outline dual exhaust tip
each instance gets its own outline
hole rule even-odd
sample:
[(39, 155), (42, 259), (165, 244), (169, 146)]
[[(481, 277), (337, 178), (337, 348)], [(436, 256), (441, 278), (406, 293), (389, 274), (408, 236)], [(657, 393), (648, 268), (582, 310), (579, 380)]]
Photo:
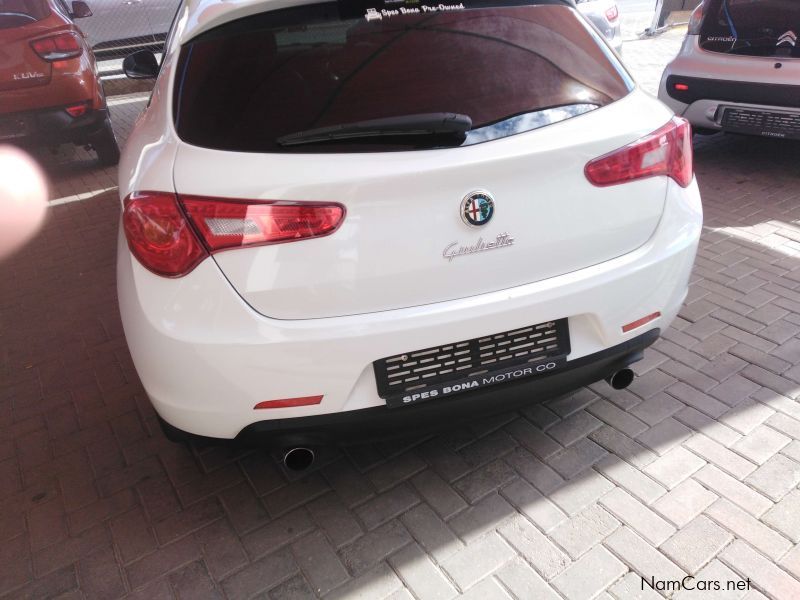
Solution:
[[(312, 449), (305, 447), (293, 447), (284, 452), (282, 461), (285, 467), (289, 470), (297, 472), (301, 472), (310, 468), (313, 464), (315, 460), (315, 453)], [(635, 376), (633, 371), (629, 368), (623, 368), (608, 376), (606, 380), (611, 387), (616, 390), (621, 390), (626, 388), (632, 383)]]

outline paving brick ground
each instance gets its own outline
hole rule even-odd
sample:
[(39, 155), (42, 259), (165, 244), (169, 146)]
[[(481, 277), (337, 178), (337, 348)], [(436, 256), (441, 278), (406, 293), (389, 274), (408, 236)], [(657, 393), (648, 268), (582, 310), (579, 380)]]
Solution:
[[(697, 167), (706, 213), (705, 229), (687, 303), (674, 325), (636, 367), (639, 377), (627, 391), (614, 392), (603, 382), (566, 397), (429, 438), (328, 452), (314, 472), (291, 478), (263, 451), (173, 445), (163, 439), (127, 353), (115, 304), (114, 259), (118, 212), (114, 170), (98, 170), (87, 153), (46, 155), (55, 200), (44, 230), (28, 247), (0, 266), (0, 593), (1, 598), (367, 598), (595, 598), (800, 598), (800, 293), (800, 144), (723, 136), (698, 142)], [(651, 87), (678, 38), (630, 43), (625, 50), (631, 67)], [(642, 590), (642, 580), (674, 581), (689, 574), (724, 585), (750, 578), (751, 589), (709, 593)], [(122, 138), (145, 101), (141, 94), (113, 98), (112, 114)]]

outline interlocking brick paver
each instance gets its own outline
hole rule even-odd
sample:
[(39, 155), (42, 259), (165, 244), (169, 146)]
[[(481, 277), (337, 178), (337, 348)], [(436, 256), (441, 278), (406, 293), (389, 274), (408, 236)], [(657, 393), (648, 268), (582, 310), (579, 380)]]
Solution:
[(559, 596), (524, 560), (517, 558), (510, 562), (496, 573), (497, 578), (518, 598), (534, 598), (544, 600), (558, 600)]
[(650, 509), (621, 489), (616, 488), (601, 498), (600, 503), (622, 522), (633, 529), (649, 542), (657, 546), (672, 535), (675, 531), (674, 527)]
[(515, 551), (496, 533), (489, 533), (459, 551), (442, 562), (441, 566), (463, 591), (474, 585), (482, 579), (497, 570), (507, 562), (515, 557)]
[(356, 575), (363, 573), (394, 552), (412, 541), (411, 536), (402, 524), (397, 521), (389, 521), (389, 522), (369, 532), (341, 550), (341, 556), (344, 563), (350, 571)]
[(453, 532), (428, 505), (422, 504), (409, 511), (401, 517), (402, 522), (418, 543), (440, 563), (464, 547), (464, 545)]
[(775, 560), (781, 557), (791, 546), (791, 542), (738, 507), (722, 497), (708, 508), (705, 513), (738, 537), (744, 540), (764, 554)]
[(800, 464), (783, 455), (778, 454), (766, 462), (744, 480), (749, 484), (756, 488), (774, 501), (780, 500), (783, 496), (800, 482)]
[(672, 597), (676, 600), (701, 600), (713, 593), (715, 599), (726, 600), (739, 600), (748, 595), (747, 582), (718, 559), (714, 559), (694, 576), (696, 581), (705, 581), (718, 582), (720, 589), (716, 590), (712, 583), (712, 589), (699, 589), (699, 585), (694, 585), (689, 589), (682, 589)]
[(720, 468), (738, 479), (742, 479), (757, 469), (756, 465), (711, 439), (700, 433), (697, 433), (685, 442), (684, 446), (707, 461), (714, 464)]
[(762, 517), (762, 521), (781, 533), (796, 544), (800, 542), (800, 489), (793, 490), (766, 512)]
[(548, 533), (549, 537), (558, 543), (574, 560), (599, 543), (619, 527), (620, 523), (599, 505), (593, 505)]
[(443, 599), (452, 598), (458, 593), (442, 573), (429, 559), (425, 551), (416, 545), (411, 545), (389, 557), (389, 562), (412, 591), (420, 598)]
[(659, 548), (677, 564), (690, 574), (694, 574), (718, 554), (733, 538), (731, 534), (706, 517), (701, 515), (685, 526)]
[[(681, 580), (686, 574), (683, 570), (663, 554), (628, 527), (624, 527), (617, 530), (605, 540), (604, 545), (621, 560), (637, 573), (643, 579), (654, 577), (665, 580)], [(639, 585), (640, 592), (642, 587), (649, 589), (648, 586)]]
[(755, 463), (761, 465), (790, 442), (790, 438), (767, 426), (761, 425), (733, 445), (732, 448)]
[(564, 570), (570, 562), (568, 555), (558, 547), (535, 527), (521, 517), (516, 517), (497, 530), (518, 553), (548, 580)]
[(754, 583), (774, 598), (793, 598), (800, 597), (800, 583), (778, 567), (771, 561), (758, 553), (744, 542), (737, 539), (727, 548), (720, 555), (721, 560), (731, 568), (745, 577), (752, 579)]
[(638, 436), (637, 440), (660, 455), (663, 455), (668, 452), (673, 448), (680, 445), (684, 441), (691, 436), (692, 430), (673, 418), (669, 416)]
[(517, 480), (502, 489), (502, 495), (523, 514), (545, 532), (549, 531), (567, 518), (564, 512), (524, 480)]
[(627, 567), (602, 546), (597, 546), (551, 582), (568, 600), (575, 600), (592, 597), (609, 586), (626, 572)]
[(295, 560), (305, 574), (316, 593), (323, 596), (336, 587), (347, 581), (349, 577), (346, 570), (331, 546), (319, 530), (304, 537), (292, 544)]
[(687, 479), (653, 503), (652, 507), (658, 512), (680, 528), (686, 525), (717, 499), (717, 495), (709, 491), (692, 479)]
[(704, 461), (681, 446), (674, 448), (656, 460), (645, 467), (644, 471), (649, 475), (669, 489), (673, 488), (706, 464)]
[(468, 543), (472, 540), (495, 528), (506, 519), (516, 514), (516, 510), (501, 496), (497, 494), (491, 494), (451, 519), (448, 524), (453, 531)]

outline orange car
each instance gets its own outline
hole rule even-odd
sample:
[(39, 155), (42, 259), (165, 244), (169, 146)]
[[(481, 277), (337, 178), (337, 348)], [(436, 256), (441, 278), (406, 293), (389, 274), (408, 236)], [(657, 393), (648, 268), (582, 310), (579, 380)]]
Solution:
[(90, 16), (92, 12), (84, 1), (73, 1), (70, 10), (64, 0), (0, 0), (0, 141), (20, 145), (53, 145), (68, 143), (91, 146), (104, 166), (118, 163), (119, 149), (113, 131), (94, 56), (82, 33), (73, 19)]

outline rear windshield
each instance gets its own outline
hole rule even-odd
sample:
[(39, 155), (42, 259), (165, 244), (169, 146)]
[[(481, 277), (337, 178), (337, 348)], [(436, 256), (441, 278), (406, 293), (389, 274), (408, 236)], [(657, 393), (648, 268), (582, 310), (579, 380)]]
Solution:
[(5, 29), (22, 26), (36, 22), (48, 16), (50, 12), (46, 0), (0, 0), (0, 29)]
[(800, 0), (706, 0), (700, 43), (702, 48), (709, 51), (756, 56), (772, 56), (800, 57), (800, 46), (797, 42), (797, 35), (800, 35)]
[[(602, 107), (628, 94), (633, 84), (607, 47), (570, 7), (560, 4), (477, 5), (468, 3), (425, 5), (416, 0), (402, 0), (377, 8), (346, 9), (342, 3), (327, 3), (279, 10), (241, 19), (208, 32), (182, 48), (175, 86), (175, 121), (178, 135), (190, 144), (214, 149), (255, 152), (370, 152), (470, 145), (528, 131)], [(359, 136), (285, 144), (285, 136), (322, 128), (376, 120), (435, 113), (465, 115), (472, 121), (466, 135), (389, 135)]]

